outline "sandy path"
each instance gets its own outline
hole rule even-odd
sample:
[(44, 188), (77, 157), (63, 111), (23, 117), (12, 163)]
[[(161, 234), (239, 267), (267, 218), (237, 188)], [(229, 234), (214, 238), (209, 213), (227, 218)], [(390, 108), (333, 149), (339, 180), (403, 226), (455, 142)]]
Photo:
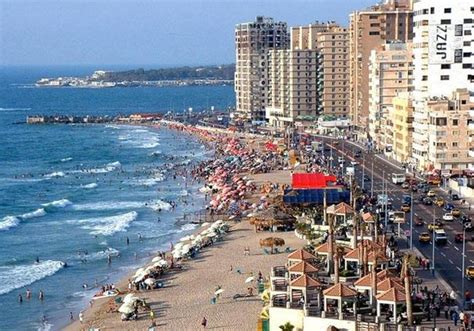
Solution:
[[(176, 272), (166, 275), (167, 283), (166, 287), (160, 290), (141, 292), (139, 296), (146, 299), (156, 313), (157, 330), (199, 330), (201, 321), (204, 316), (208, 319), (208, 329), (219, 330), (255, 330), (259, 312), (263, 304), (258, 297), (233, 300), (233, 295), (237, 293), (245, 294), (248, 286), (245, 281), (252, 271), (256, 276), (260, 270), (267, 277), (272, 266), (285, 264), (286, 260), (286, 254), (264, 255), (258, 244), (259, 239), (269, 237), (269, 232), (255, 233), (251, 225), (246, 221), (235, 225), (230, 233), (224, 237), (223, 241), (203, 250), (195, 259), (185, 263), (186, 271)], [(82, 326), (77, 322), (67, 327), (66, 330), (87, 330), (86, 326), (91, 326), (105, 330), (146, 330), (150, 323), (150, 318), (143, 313), (138, 321), (122, 322), (118, 313), (104, 313), (105, 307), (95, 308), (86, 313), (86, 323)], [(294, 236), (293, 232), (274, 234), (279, 237), (284, 238), (288, 246), (295, 248), (301, 247), (305, 243)], [(225, 291), (216, 304), (210, 304), (213, 293), (219, 284)], [(249, 245), (251, 256), (243, 256), (244, 247)], [(237, 273), (237, 269), (241, 270), (242, 274)], [(233, 272), (229, 271), (232, 264)]]

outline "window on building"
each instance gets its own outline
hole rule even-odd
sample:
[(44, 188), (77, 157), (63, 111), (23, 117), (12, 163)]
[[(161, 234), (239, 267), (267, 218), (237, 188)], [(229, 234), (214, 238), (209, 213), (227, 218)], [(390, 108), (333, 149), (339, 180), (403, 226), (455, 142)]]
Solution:
[(464, 33), (464, 35), (472, 35), (472, 34), (471, 30), (465, 30)]
[(447, 24), (445, 25), (451, 24), (451, 20), (449, 19), (442, 19), (440, 23), (443, 24)]
[(423, 75), (422, 77), (422, 81), (427, 81), (428, 80), (428, 76), (427, 75)]
[(449, 75), (441, 75), (440, 80), (444, 81), (449, 80)]
[(451, 13), (451, 8), (444, 8), (444, 13)]
[(454, 126), (458, 126), (458, 121), (459, 123), (458, 119), (453, 119), (452, 122), (453, 127)]
[(371, 31), (370, 30), (369, 35), (380, 35), (380, 32), (378, 31)]
[(451, 67), (451, 65), (449, 64), (441, 64), (441, 69), (450, 69)]
[(458, 147), (458, 142), (452, 142), (452, 147)]

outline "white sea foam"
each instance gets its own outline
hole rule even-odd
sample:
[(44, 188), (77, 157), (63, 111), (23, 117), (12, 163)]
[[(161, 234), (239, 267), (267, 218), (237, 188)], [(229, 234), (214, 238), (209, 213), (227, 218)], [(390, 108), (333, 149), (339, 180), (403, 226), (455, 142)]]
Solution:
[(45, 175), (45, 177), (49, 179), (54, 178), (56, 178), (65, 177), (65, 173), (61, 171), (56, 171), (58, 172), (53, 172), (49, 174)]
[(14, 216), (5, 216), (0, 222), (0, 231), (4, 231), (16, 226), (20, 223), (20, 219)]
[(182, 189), (184, 190), (180, 191), (179, 195), (183, 197), (188, 196), (189, 194), (189, 193), (186, 189)]
[[(121, 167), (121, 163), (119, 161), (115, 161), (115, 162), (108, 163), (105, 167), (97, 168), (93, 168), (80, 170), (77, 172), (84, 173), (95, 174), (106, 173), (114, 171)], [(78, 171), (72, 171), (73, 173)]]
[(170, 210), (172, 206), (168, 203), (161, 200), (157, 200), (157, 201), (152, 202), (147, 205), (150, 208), (156, 211), (162, 210), (166, 210), (166, 211)]
[(67, 206), (72, 204), (72, 202), (67, 199), (61, 199), (59, 200), (53, 201), (48, 203), (42, 204), (42, 206), (47, 207), (63, 208)]
[(150, 156), (156, 157), (162, 154), (162, 152), (158, 150), (158, 151), (151, 152), (149, 155)]
[(67, 162), (73, 160), (73, 158), (72, 157), (69, 157), (61, 159), (61, 162)]
[(195, 224), (190, 223), (188, 224), (184, 224), (181, 228), (179, 232), (189, 231), (194, 229), (198, 226)]
[(138, 216), (137, 212), (134, 211), (126, 213), (107, 217), (86, 219), (75, 221), (83, 226), (80, 227), (87, 230), (91, 230), (90, 234), (95, 235), (101, 235), (108, 236), (112, 235), (117, 232), (125, 231), (129, 227), (130, 223), (134, 221)]
[(0, 107), (0, 111), (27, 111), (32, 109), (30, 108), (22, 108), (8, 107), (4, 108)]
[(81, 185), (82, 188), (87, 189), (92, 189), (98, 187), (98, 184), (96, 183), (91, 183), (89, 184)]
[(152, 186), (156, 185), (164, 180), (164, 178), (163, 174), (160, 173), (156, 175), (152, 178), (147, 178), (131, 180), (126, 182), (128, 184), (132, 186)]
[(98, 260), (105, 259), (109, 256), (117, 256), (121, 253), (116, 249), (111, 247), (109, 247), (105, 249), (94, 253), (88, 254), (89, 255), (83, 257), (89, 261), (93, 261)]
[(20, 218), (25, 220), (28, 219), (39, 217), (46, 215), (46, 212), (44, 208), (40, 208), (34, 211), (23, 214), (19, 216)]
[(39, 263), (15, 266), (4, 266), (0, 267), (0, 295), (4, 294), (31, 284), (39, 280), (52, 275), (64, 267), (64, 263), (60, 261), (46, 260)]
[(42, 323), (40, 323), (42, 324), (38, 326), (37, 331), (51, 331), (53, 327), (53, 324), (46, 322)]
[(160, 145), (160, 143), (156, 141), (154, 142), (143, 143), (140, 147), (141, 148), (147, 149), (156, 147)]

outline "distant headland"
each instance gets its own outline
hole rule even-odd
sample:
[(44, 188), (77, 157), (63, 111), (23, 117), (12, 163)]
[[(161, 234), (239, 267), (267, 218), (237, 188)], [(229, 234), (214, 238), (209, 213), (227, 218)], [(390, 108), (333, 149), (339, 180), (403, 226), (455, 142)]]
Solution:
[(66, 87), (99, 88), (124, 87), (156, 87), (179, 86), (208, 85), (229, 85), (233, 84), (235, 69), (235, 64), (228, 64), (226, 65), (190, 67), (186, 66), (182, 67), (155, 69), (146, 70), (142, 68), (124, 71), (108, 71), (98, 70), (89, 76), (83, 77), (68, 77), (42, 78), (35, 82), (37, 87)]

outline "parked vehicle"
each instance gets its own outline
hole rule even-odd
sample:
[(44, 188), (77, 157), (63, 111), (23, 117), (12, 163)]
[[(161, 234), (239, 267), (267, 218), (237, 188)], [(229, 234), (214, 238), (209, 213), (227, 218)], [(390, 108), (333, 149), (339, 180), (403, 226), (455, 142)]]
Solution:
[(427, 183), (431, 185), (439, 185), (441, 182), (441, 178), (438, 176), (429, 176), (427, 180)]
[(447, 212), (449, 212), (453, 211), (455, 207), (454, 206), (453, 204), (449, 203), (447, 203), (444, 207), (443, 209)]
[(433, 190), (429, 190), (427, 193), (427, 196), (430, 197), (435, 197), (436, 195), (436, 194)]
[(468, 266), (465, 271), (466, 278), (470, 280), (474, 279), (474, 266)]
[(452, 216), (459, 217), (461, 216), (461, 211), (459, 209), (455, 208), (453, 209), (452, 209), (451, 213), (454, 215)]
[(414, 221), (415, 226), (422, 226), (424, 225), (424, 221), (419, 217), (416, 217)]
[(451, 194), (451, 198), (453, 201), (457, 201), (461, 199), (460, 198), (458, 194)]
[(434, 203), (439, 207), (443, 207), (445, 202), (443, 198), (439, 197), (436, 198)]
[(423, 199), (423, 204), (426, 205), (432, 205), (433, 203), (432, 199), (431, 199), (428, 197), (427, 197)]
[(403, 182), (401, 186), (403, 189), (407, 189), (410, 188), (410, 184), (409, 183), (405, 181), (406, 182)]
[(463, 233), (458, 233), (456, 234), (454, 239), (456, 243), (462, 243), (463, 241)]
[(404, 212), (408, 212), (406, 213), (410, 212), (410, 205), (408, 204), (404, 204), (401, 206), (401, 210)]

